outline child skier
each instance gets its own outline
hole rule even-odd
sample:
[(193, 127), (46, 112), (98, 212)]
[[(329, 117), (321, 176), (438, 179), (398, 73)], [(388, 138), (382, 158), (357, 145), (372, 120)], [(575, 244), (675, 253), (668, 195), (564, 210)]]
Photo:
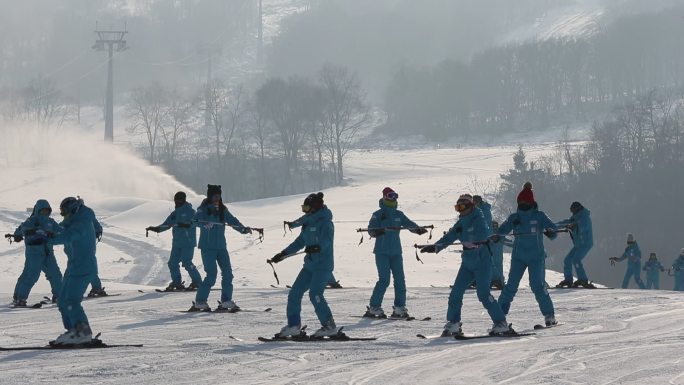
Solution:
[(647, 289), (652, 289), (659, 290), (659, 284), (660, 272), (664, 272), (665, 270), (661, 263), (657, 259), (656, 253), (650, 253), (649, 259), (644, 265), (643, 270), (646, 271), (646, 275), (647, 279), (645, 287)]
[(678, 291), (684, 291), (684, 248), (683, 248), (678, 258), (676, 258), (671, 268), (671, 271), (674, 277), (674, 286), (673, 290)]
[(480, 209), (475, 208), (471, 194), (463, 194), (458, 199), (455, 207), (459, 214), (458, 221), (443, 237), (434, 244), (423, 247), (420, 253), (438, 253), (457, 240), (460, 240), (463, 246), (462, 261), (449, 297), (446, 323), (442, 335), (447, 336), (462, 335), (461, 308), (462, 310), (463, 295), (474, 278), (476, 282), (477, 297), (486, 309), (493, 323), (490, 333), (504, 335), (512, 331), (498, 302), (490, 293), (490, 285), (492, 265), (491, 255), (487, 243), (490, 236), (490, 230)]
[(640, 289), (644, 289), (645, 287), (640, 277), (641, 269), (641, 251), (632, 233), (627, 233), (627, 246), (621, 257), (610, 257), (611, 264), (628, 259), (628, 265), (622, 284), (622, 288), (624, 289), (628, 287), (630, 278), (633, 276), (635, 281)]
[(222, 201), (220, 185), (208, 185), (207, 196), (197, 209), (194, 219), (200, 227), (199, 247), (206, 276), (201, 283), (192, 306), (188, 311), (212, 311), (207, 302), (211, 287), (215, 284), (217, 276), (217, 264), (221, 271), (222, 276), (221, 285), (221, 299), (216, 310), (234, 312), (240, 309), (232, 299), (233, 291), (233, 279), (232, 268), (226, 242), (225, 229), (227, 225), (242, 234), (251, 234), (251, 228), (245, 226), (235, 217), (229, 211)]
[[(592, 221), (590, 215), (590, 211), (577, 201), (571, 204), (570, 209), (572, 215), (569, 219), (559, 222), (557, 226), (565, 226), (570, 230), (570, 234), (573, 242), (573, 247), (564, 259), (564, 280), (559, 283), (556, 287), (577, 287), (594, 288), (594, 285), (589, 282), (587, 275), (582, 263), (583, 258), (585, 257), (593, 246), (593, 238)], [(573, 284), (573, 266), (575, 269), (578, 279)]]
[(25, 240), (25, 262), (23, 270), (17, 281), (14, 292), (12, 307), (26, 307), (28, 297), (32, 288), (38, 280), (42, 270), (51, 286), (52, 296), (52, 301), (56, 302), (60, 292), (62, 283), (62, 275), (54, 254), (52, 245), (48, 243), (48, 236), (58, 233), (61, 229), (55, 220), (50, 217), (52, 210), (47, 200), (40, 199), (36, 203), (30, 216), (15, 230), (13, 237), (16, 242)]
[(513, 231), (515, 236), (512, 253), (510, 270), (508, 280), (498, 300), (504, 314), (508, 314), (512, 302), (517, 292), (520, 281), (527, 268), (529, 274), (530, 288), (533, 292), (545, 321), (546, 326), (551, 326), (556, 324), (554, 307), (545, 284), (545, 259), (546, 255), (543, 243), (543, 235), (555, 240), (557, 227), (544, 212), (537, 209), (535, 203), (534, 195), (531, 188), (524, 188), (517, 197), (518, 206), (517, 211), (509, 216), (501, 225), (492, 239), (497, 242), (500, 237)]
[[(193, 291), (198, 289), (202, 279), (196, 267), (192, 262), (196, 245), (196, 230), (193, 221), (196, 212), (192, 207), (191, 203), (187, 202), (187, 197), (185, 192), (179, 191), (174, 196), (175, 209), (160, 226), (149, 226), (147, 230), (159, 233), (172, 228), (172, 246), (170, 256), (168, 262), (171, 278), (171, 282), (164, 291)], [(181, 263), (191, 278), (191, 282), (187, 288), (183, 285), (182, 278), (179, 266)]]
[(381, 307), (384, 295), (390, 283), (390, 273), (394, 278), (394, 290), (395, 296), (393, 310), (391, 317), (396, 318), (408, 318), (409, 316), (406, 306), (406, 288), (401, 245), (400, 240), (400, 229), (406, 229), (419, 235), (428, 232), (412, 221), (401, 211), (397, 209), (398, 203), (398, 194), (388, 186), (382, 192), (382, 197), (379, 201), (380, 209), (373, 213), (368, 226), (369, 235), (375, 238), (374, 250), (376, 266), (378, 273), (378, 280), (375, 286), (364, 317), (381, 318), (387, 317)]
[(323, 202), (324, 193), (318, 192), (307, 196), (302, 206), (302, 211), (306, 214), (302, 219), (301, 233), (292, 243), (279, 253), (274, 256), (269, 262), (278, 263), (291, 256), (303, 248), (305, 253), (304, 264), (293, 284), (288, 295), (287, 308), (287, 324), (276, 335), (277, 339), (301, 335), (301, 302), (304, 294), (308, 289), (310, 298), (322, 327), (314, 333), (313, 337), (333, 336), (339, 333), (339, 329), (336, 325), (331, 311), (324, 296), (325, 288), (334, 267), (333, 243), (334, 239), (334, 226), (332, 220), (332, 212)]

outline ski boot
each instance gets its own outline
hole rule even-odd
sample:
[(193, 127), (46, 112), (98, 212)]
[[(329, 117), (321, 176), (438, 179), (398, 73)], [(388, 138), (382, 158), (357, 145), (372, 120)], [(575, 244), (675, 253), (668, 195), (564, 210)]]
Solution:
[(477, 284), (476, 281), (472, 281), (469, 286), (468, 288), (471, 289), (475, 289), (477, 288)]
[(569, 288), (573, 287), (573, 283), (572, 279), (564, 279), (555, 286), (557, 288)]
[(187, 311), (190, 312), (211, 312), (211, 309), (206, 302), (194, 302), (193, 300), (191, 308)]
[(280, 332), (275, 334), (274, 339), (284, 339), (290, 337), (302, 337), (306, 336), (306, 332), (302, 329), (301, 325), (285, 325), (280, 331)]
[(15, 298), (10, 306), (10, 307), (15, 308), (20, 308), (27, 307), (27, 302), (25, 299), (21, 299)]
[(508, 335), (516, 332), (511, 328), (511, 325), (509, 324), (504, 320), (500, 321), (495, 322), (489, 332), (489, 334), (493, 336), (498, 335)]
[(176, 283), (172, 282), (163, 290), (166, 292), (185, 291), (186, 289), (184, 285), (184, 282)]
[(384, 314), (384, 310), (380, 307), (367, 306), (367, 310), (363, 317), (370, 318), (387, 318), (385, 312)]
[(490, 289), (501, 290), (502, 290), (504, 285), (503, 284), (501, 280), (497, 279), (495, 280), (493, 280), (490, 285)]
[(101, 297), (108, 296), (108, 295), (104, 289), (104, 287), (103, 287), (99, 289), (92, 288), (90, 292), (88, 293), (87, 297), (90, 298), (97, 297)]
[(321, 328), (316, 331), (311, 337), (316, 338), (331, 337), (336, 336), (340, 333), (339, 329), (331, 317), (329, 320), (323, 323)]
[(410, 317), (407, 308), (404, 306), (393, 306), (393, 311), (390, 317), (393, 318), (401, 318), (405, 319)]
[(199, 287), (199, 284), (195, 282), (192, 282), (191, 284), (184, 288), (186, 289), (183, 290), (188, 291), (197, 291)]
[(52, 346), (79, 345), (83, 344), (87, 344), (92, 342), (92, 332), (88, 324), (79, 323), (73, 328), (67, 331), (59, 336), (54, 340), (48, 343)]
[(233, 313), (237, 312), (241, 310), (239, 306), (236, 305), (234, 301), (230, 300), (228, 301), (218, 301), (219, 304), (215, 311), (220, 312), (228, 312)]
[(557, 325), (557, 322), (554, 315), (552, 314), (550, 315), (546, 315), (545, 318), (545, 324), (548, 328), (549, 327)]
[(581, 288), (591, 289), (595, 289), (596, 287), (591, 283), (586, 280), (578, 279), (580, 280), (575, 281), (573, 285), (571, 286), (574, 288), (583, 287)]
[(344, 288), (340, 285), (339, 281), (334, 281), (336, 282), (332, 282), (328, 283), (327, 287), (333, 289), (340, 289)]
[(463, 335), (462, 328), (461, 329), (462, 323), (460, 322), (456, 322), (448, 321), (445, 325), (443, 331), (441, 335), (443, 337), (448, 337), (461, 336)]

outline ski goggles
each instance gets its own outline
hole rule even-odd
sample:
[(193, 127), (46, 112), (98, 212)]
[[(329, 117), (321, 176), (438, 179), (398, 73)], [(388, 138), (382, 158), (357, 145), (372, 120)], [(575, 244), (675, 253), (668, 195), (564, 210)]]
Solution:
[(397, 193), (393, 191), (386, 193), (383, 197), (384, 199), (391, 200), (397, 200), (398, 198), (398, 193)]
[(453, 206), (457, 212), (462, 212), (473, 206), (473, 204), (472, 203), (459, 202)]

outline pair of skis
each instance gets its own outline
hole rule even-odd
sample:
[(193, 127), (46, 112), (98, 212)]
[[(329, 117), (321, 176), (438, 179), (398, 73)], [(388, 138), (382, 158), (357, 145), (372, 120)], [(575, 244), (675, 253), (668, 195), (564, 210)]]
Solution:
[(31, 346), (9, 347), (0, 347), (0, 352), (5, 351), (15, 351), (38, 350), (67, 350), (90, 349), (116, 348), (123, 347), (143, 347), (143, 344), (107, 344), (99, 339), (100, 333), (98, 333), (90, 342), (79, 344), (60, 345), (54, 344), (52, 340), (49, 345), (41, 346)]
[(358, 341), (372, 341), (377, 339), (377, 337), (351, 337), (342, 332), (343, 327), (339, 328), (336, 334), (330, 336), (320, 337), (316, 337), (307, 335), (305, 330), (307, 326), (305, 324), (300, 330), (300, 334), (295, 336), (281, 337), (276, 334), (273, 338), (262, 337), (258, 337), (258, 340), (262, 342), (335, 342)]

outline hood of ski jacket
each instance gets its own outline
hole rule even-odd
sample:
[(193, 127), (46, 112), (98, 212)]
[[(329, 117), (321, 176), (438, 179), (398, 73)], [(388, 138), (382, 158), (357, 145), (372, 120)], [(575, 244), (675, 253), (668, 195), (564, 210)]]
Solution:
[(463, 244), (463, 249), (462, 258), (475, 258), (479, 256), (481, 248), (487, 249), (486, 255), (490, 255), (486, 244), (482, 244), (479, 242), (487, 241), (491, 233), (490, 227), (485, 221), (482, 211), (478, 208), (474, 208), (468, 215), (460, 215), (455, 225), (439, 240), (435, 243), (437, 247), (438, 252), (457, 240), (460, 240)]
[(51, 209), (47, 200), (39, 199), (34, 206), (31, 216), (16, 228), (14, 235), (23, 236), (26, 247), (25, 248), (25, 256), (43, 256), (52, 253), (53, 248), (48, 242), (48, 238), (49, 234), (57, 234), (61, 229), (55, 220), (48, 215), (41, 215), (39, 211), (46, 208)]
[(628, 259), (628, 263), (633, 263), (640, 262), (641, 258), (641, 251), (639, 246), (636, 241), (633, 243), (628, 245), (625, 249), (622, 255), (617, 259), (620, 261)]
[(334, 252), (333, 248), (334, 234), (334, 226), (332, 220), (333, 216), (328, 207), (324, 205), (321, 209), (314, 213), (304, 216), (302, 222), (302, 228), (298, 237), (288, 246), (282, 251), (287, 255), (293, 254), (308, 246), (320, 245), (320, 252), (314, 253), (307, 253), (304, 258), (304, 268), (310, 271), (332, 271), (334, 268)]
[(484, 217), (487, 224), (491, 227), (492, 221), (492, 208), (491, 204), (485, 201), (481, 201), (483, 202), (477, 207), (482, 211)]
[(227, 249), (227, 244), (225, 234), (225, 229), (226, 225), (231, 228), (240, 233), (245, 233), (247, 230), (239, 220), (233, 216), (224, 204), (220, 204), (218, 209), (206, 198), (196, 211), (194, 218), (200, 230), (199, 249), (223, 250)]
[(63, 244), (68, 260), (65, 275), (88, 275), (97, 273), (97, 265), (95, 253), (96, 247), (96, 239), (94, 223), (94, 215), (92, 211), (85, 206), (81, 205), (81, 207), (73, 214), (59, 224), (64, 229), (50, 241), (54, 244)]
[(192, 207), (192, 203), (186, 202), (184, 204), (174, 210), (159, 227), (162, 232), (172, 228), (172, 247), (189, 248), (193, 248), (197, 245), (196, 236), (196, 229), (195, 222), (193, 222), (196, 212)]
[[(400, 228), (418, 228), (417, 224), (406, 217), (404, 213), (396, 208), (389, 207), (383, 204), (383, 200), (379, 199), (379, 206), (381, 208), (373, 213), (368, 225), (368, 229), (373, 229), (393, 227)], [(373, 252), (378, 255), (394, 256), (398, 255), (402, 255), (402, 249), (400, 241), (400, 231), (394, 230), (385, 230), (385, 234), (375, 237), (375, 244)], [(374, 234), (370, 230), (369, 233)]]
[[(518, 210), (509, 216), (499, 227), (498, 234), (502, 236), (511, 232), (517, 234), (513, 242), (512, 259), (516, 259), (524, 261), (535, 261), (542, 260), (546, 257), (543, 241), (544, 236), (543, 232), (547, 229), (557, 230), (557, 226), (548, 217), (544, 212), (534, 208), (526, 211)], [(553, 239), (557, 236), (553, 233), (550, 238)]]
[(581, 209), (578, 213), (574, 214), (568, 219), (559, 223), (564, 225), (573, 223), (575, 225), (570, 232), (572, 239), (574, 245), (578, 247), (593, 247), (593, 237), (592, 222), (590, 216), (590, 211), (586, 207)]

